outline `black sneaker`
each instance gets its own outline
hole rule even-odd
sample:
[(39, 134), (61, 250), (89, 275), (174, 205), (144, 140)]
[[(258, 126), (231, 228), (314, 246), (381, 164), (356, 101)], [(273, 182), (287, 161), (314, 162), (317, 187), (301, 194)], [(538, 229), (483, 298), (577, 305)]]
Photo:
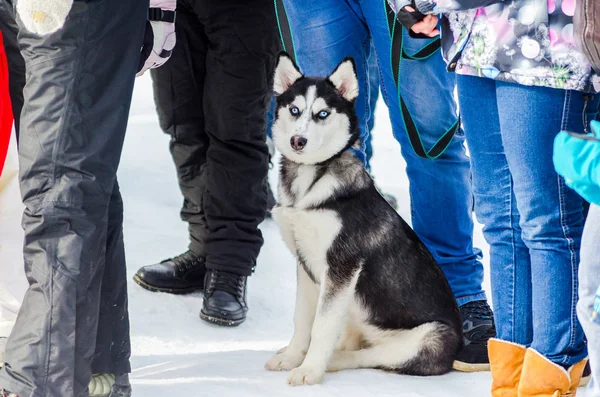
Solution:
[(493, 313), (486, 301), (475, 301), (466, 304), (460, 307), (463, 324), (463, 334), (464, 346), (457, 355), (453, 368), (456, 370), (464, 372), (474, 372), (489, 371), (490, 367), (487, 347), (489, 339), (494, 338), (496, 334), (494, 322)]
[(579, 387), (586, 387), (589, 383), (591, 379), (592, 375), (591, 371), (590, 362), (588, 361), (584, 369), (581, 380), (580, 381)]
[(203, 307), (200, 314), (200, 318), (208, 322), (224, 326), (237, 326), (245, 321), (248, 310), (246, 302), (246, 291), (247, 277), (223, 271), (212, 270), (207, 272), (206, 276)]
[(142, 287), (150, 291), (157, 292), (163, 292), (175, 294), (184, 294), (189, 293), (203, 289), (206, 270), (204, 258), (194, 255), (190, 250), (185, 253), (170, 259), (165, 260), (157, 264), (145, 266), (138, 270), (133, 280)]

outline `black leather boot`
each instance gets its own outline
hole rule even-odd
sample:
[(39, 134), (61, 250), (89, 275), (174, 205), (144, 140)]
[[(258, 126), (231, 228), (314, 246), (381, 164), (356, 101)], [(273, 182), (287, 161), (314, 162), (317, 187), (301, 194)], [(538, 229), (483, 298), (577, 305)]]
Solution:
[(134, 276), (134, 280), (137, 284), (146, 289), (155, 292), (163, 292), (175, 294), (182, 294), (189, 293), (203, 289), (206, 270), (204, 258), (194, 255), (190, 250), (185, 253), (170, 259), (165, 260), (157, 264), (142, 267)]
[(206, 275), (203, 306), (200, 315), (201, 319), (214, 324), (225, 326), (237, 326), (245, 321), (248, 309), (246, 301), (246, 293), (247, 277), (232, 273), (214, 270), (209, 270)]

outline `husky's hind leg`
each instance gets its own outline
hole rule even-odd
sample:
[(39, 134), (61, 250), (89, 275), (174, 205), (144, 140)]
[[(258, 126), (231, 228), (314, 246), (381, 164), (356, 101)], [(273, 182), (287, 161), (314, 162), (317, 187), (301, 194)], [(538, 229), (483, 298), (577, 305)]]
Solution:
[(336, 350), (349, 351), (353, 351), (360, 350), (363, 345), (363, 336), (362, 332), (351, 324), (348, 323), (336, 347)]

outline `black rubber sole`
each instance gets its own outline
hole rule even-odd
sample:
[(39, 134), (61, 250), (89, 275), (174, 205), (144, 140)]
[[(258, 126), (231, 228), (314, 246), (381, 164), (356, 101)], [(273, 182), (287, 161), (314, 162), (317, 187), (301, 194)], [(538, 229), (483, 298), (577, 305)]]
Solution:
[(193, 287), (185, 289), (180, 289), (162, 288), (150, 285), (145, 282), (137, 275), (132, 278), (139, 286), (149, 291), (154, 292), (159, 292), (180, 295), (188, 294), (204, 290), (202, 285), (202, 287)]
[(216, 317), (207, 315), (201, 311), (200, 314), (200, 318), (205, 321), (214, 324), (221, 326), (228, 327), (236, 327), (243, 323), (246, 319), (236, 320), (230, 320)]

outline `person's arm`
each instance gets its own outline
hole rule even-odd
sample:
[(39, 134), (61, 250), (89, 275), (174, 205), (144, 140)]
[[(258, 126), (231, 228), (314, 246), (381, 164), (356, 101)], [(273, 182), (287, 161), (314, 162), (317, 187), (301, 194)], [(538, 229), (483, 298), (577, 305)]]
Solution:
[(416, 37), (434, 37), (440, 32), (437, 28), (438, 17), (433, 15), (445, 12), (465, 10), (485, 7), (494, 4), (503, 2), (509, 0), (389, 0), (396, 11), (398, 20), (410, 31), (411, 36)]
[(405, 0), (395, 0), (399, 3), (398, 6), (402, 6), (399, 9), (414, 2), (414, 4), (419, 11), (424, 14), (434, 14), (452, 11), (457, 11), (480, 8), (495, 4), (504, 2), (509, 0), (411, 0), (413, 1)]
[(417, 10), (414, 0), (388, 0), (388, 3), (396, 15), (397, 20), (407, 29), (412, 37), (421, 38), (431, 38), (436, 36), (440, 33), (437, 28), (438, 20), (437, 16), (431, 15), (425, 15)]
[(59, 30), (64, 24), (73, 4), (73, 0), (19, 0), (16, 5), (17, 12), (25, 28), (31, 32), (41, 36), (50, 34)]
[(596, 71), (600, 74), (600, 19), (600, 2), (597, 0), (580, 0), (576, 5), (576, 9), (574, 19), (575, 40), (579, 48), (587, 57)]

